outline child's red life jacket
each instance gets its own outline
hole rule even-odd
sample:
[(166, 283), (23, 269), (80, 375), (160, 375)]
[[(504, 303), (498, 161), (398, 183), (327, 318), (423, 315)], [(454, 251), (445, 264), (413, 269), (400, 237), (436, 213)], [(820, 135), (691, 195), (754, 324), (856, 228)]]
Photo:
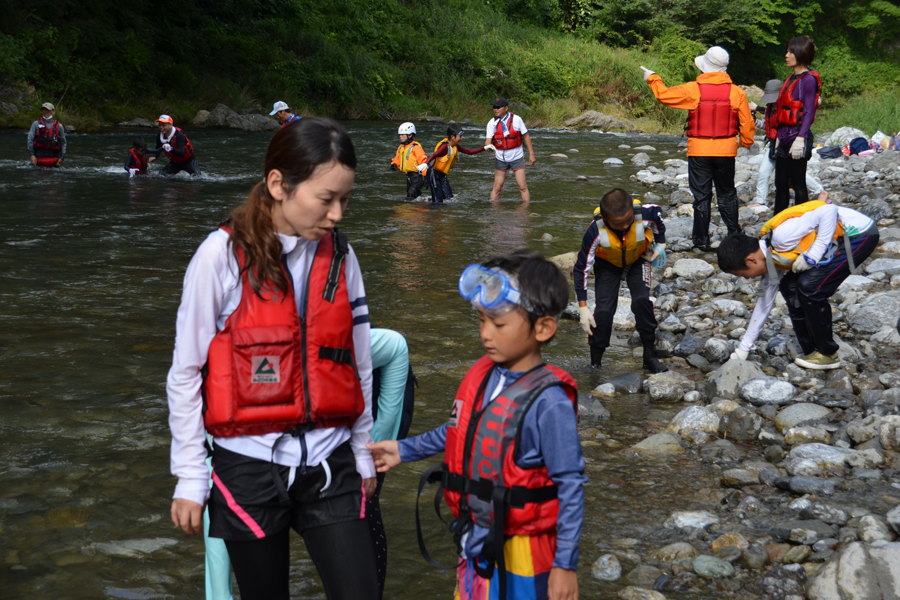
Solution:
[[(257, 296), (250, 283), (250, 270), (242, 271), (242, 294), (240, 303), (210, 344), (206, 375), (203, 385), (205, 408), (204, 417), (206, 429), (216, 437), (228, 437), (290, 431), (303, 423), (310, 427), (330, 427), (353, 424), (364, 411), (364, 398), (356, 367), (353, 340), (353, 317), (346, 284), (345, 258), (349, 251), (346, 236), (336, 229), (319, 242), (310, 270), (305, 292), (304, 316), (299, 316), (290, 275), (286, 270), (288, 290), (277, 290), (269, 280), (263, 283)], [(238, 260), (243, 270), (244, 256), (238, 248)]]
[[(497, 149), (504, 150), (510, 150), (522, 146), (523, 142), (523, 135), (514, 126), (514, 114), (509, 112), (502, 119), (498, 119), (492, 143)], [(508, 135), (504, 135), (504, 122), (506, 122)]]
[[(185, 153), (180, 157), (172, 152), (163, 152), (169, 158), (172, 163), (181, 163), (186, 162), (194, 158), (194, 151), (191, 142), (180, 128), (172, 126), (176, 133), (180, 132), (184, 135), (185, 143)], [(178, 149), (176, 144), (177, 140), (177, 135), (173, 134), (169, 142), (162, 141), (165, 143), (169, 143), (174, 150)], [(163, 139), (161, 134), (159, 139)]]
[(730, 82), (720, 84), (699, 84), (700, 96), (698, 107), (688, 112), (688, 121), (686, 129), (686, 136), (695, 138), (708, 139), (730, 138), (738, 136), (738, 111), (732, 108), (730, 96), (732, 86)]
[(34, 136), (33, 143), (34, 155), (39, 158), (48, 157), (59, 158), (61, 153), (61, 140), (59, 136), (59, 132), (60, 124), (58, 120), (54, 120), (50, 126), (46, 126), (44, 121), (40, 118), (39, 125)]
[(146, 174), (147, 170), (148, 159), (146, 154), (142, 155), (138, 155), (134, 149), (130, 149), (129, 153), (132, 159), (132, 168), (137, 169), (137, 174)]
[(810, 70), (805, 72), (792, 81), (789, 79), (785, 81), (782, 87), (777, 100), (777, 106), (775, 114), (775, 126), (799, 126), (803, 117), (804, 105), (800, 100), (793, 98), (793, 90), (801, 79), (808, 74), (813, 76), (816, 82), (816, 95), (815, 104), (818, 105), (821, 91), (821, 80), (819, 74), (815, 71)]

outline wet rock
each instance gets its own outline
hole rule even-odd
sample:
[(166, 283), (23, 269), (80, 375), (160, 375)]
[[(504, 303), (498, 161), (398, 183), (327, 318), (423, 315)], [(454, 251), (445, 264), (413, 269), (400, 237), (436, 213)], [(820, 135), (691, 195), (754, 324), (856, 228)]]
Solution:
[(587, 421), (600, 421), (610, 419), (611, 413), (602, 404), (598, 399), (591, 395), (587, 394), (578, 394), (578, 413), (580, 418)]
[(705, 344), (706, 340), (705, 338), (694, 337), (691, 333), (686, 333), (680, 342), (675, 346), (674, 351), (677, 356), (686, 357), (696, 353), (701, 352)]
[(734, 462), (742, 459), (744, 455), (731, 441), (724, 439), (717, 440), (706, 445), (701, 448), (700, 453), (701, 457), (712, 462)]
[(898, 596), (898, 582), (900, 582), (900, 543), (888, 543), (875, 546), (856, 541), (847, 545), (820, 569), (808, 588), (809, 600), (895, 600)]
[(653, 552), (648, 556), (648, 559), (668, 563), (672, 563), (687, 559), (691, 559), (699, 554), (695, 548), (686, 542), (677, 542), (668, 545)]
[(698, 259), (679, 259), (673, 267), (676, 274), (680, 277), (691, 279), (704, 279), (711, 276), (715, 273), (715, 268), (704, 260)]
[(711, 512), (702, 510), (700, 511), (676, 511), (671, 514), (669, 518), (665, 521), (664, 526), (669, 529), (684, 529), (689, 528), (704, 529), (711, 525), (719, 522), (719, 518)]
[(659, 330), (675, 333), (682, 333), (686, 331), (687, 327), (684, 323), (682, 323), (674, 313), (669, 313), (659, 324)]
[(622, 331), (629, 331), (635, 329), (636, 321), (633, 313), (630, 308), (631, 303), (629, 298), (618, 297), (617, 307), (613, 317), (613, 325), (614, 329)]
[(562, 153), (555, 153), (550, 155), (551, 158), (566, 159), (569, 157), (566, 154)]
[(747, 569), (760, 569), (766, 566), (770, 561), (769, 555), (763, 547), (759, 544), (754, 543), (742, 551), (741, 560), (741, 565)]
[(725, 437), (738, 441), (752, 441), (757, 439), (762, 427), (762, 420), (760, 416), (748, 408), (741, 407), (726, 414), (722, 419), (720, 425), (719, 430)]
[(625, 394), (634, 394), (640, 392), (643, 381), (641, 375), (635, 372), (633, 372), (611, 378), (608, 382), (614, 385), (617, 392)]
[(796, 394), (796, 388), (789, 382), (783, 379), (769, 376), (763, 376), (746, 382), (741, 386), (739, 391), (740, 397), (756, 405), (782, 405), (788, 403)]
[(733, 547), (743, 550), (749, 547), (749, 543), (744, 536), (737, 532), (731, 532), (722, 535), (712, 542), (710, 546), (713, 552), (719, 552), (722, 548)]
[(875, 449), (865, 449), (863, 450), (854, 450), (847, 454), (845, 458), (846, 464), (851, 467), (858, 468), (871, 469), (884, 464), (885, 460), (884, 455), (879, 451)]
[(620, 166), (624, 164), (623, 161), (617, 158), (611, 157), (613, 158), (604, 159), (603, 164), (608, 165)]
[(811, 548), (807, 545), (799, 545), (792, 548), (786, 553), (782, 559), (783, 564), (803, 563), (812, 553)]
[(670, 403), (679, 402), (684, 396), (686, 385), (686, 378), (682, 375), (672, 371), (652, 375), (647, 381), (648, 392), (652, 402)]
[(864, 420), (855, 420), (848, 423), (846, 431), (848, 436), (854, 443), (859, 444), (863, 443), (879, 435), (877, 426), (880, 422), (880, 419), (876, 421), (876, 417), (869, 417)]
[(577, 261), (577, 252), (571, 252), (555, 256), (547, 259), (555, 264), (565, 273), (570, 277), (576, 261)]
[(900, 534), (900, 505), (897, 506), (886, 513), (885, 518), (888, 525), (892, 528), (894, 532)]
[(591, 573), (593, 577), (605, 581), (616, 581), (622, 576), (622, 568), (618, 559), (613, 554), (607, 554), (602, 556), (594, 562), (591, 568)]
[(645, 452), (663, 454), (678, 454), (683, 453), (685, 444), (681, 437), (671, 433), (665, 432), (650, 436), (641, 442), (633, 446), (633, 449)]
[(210, 111), (200, 109), (197, 113), (191, 122), (194, 126), (201, 127), (206, 127), (209, 121)]
[(639, 565), (628, 573), (626, 577), (629, 583), (636, 585), (652, 586), (662, 573), (661, 569), (648, 565)]
[(823, 468), (838, 468), (843, 466), (847, 455), (851, 450), (827, 445), (819, 443), (811, 443), (797, 446), (791, 450), (786, 461), (785, 467), (791, 472), (793, 463), (804, 459), (813, 461)]
[(807, 575), (802, 565), (787, 565), (785, 566), (778, 566), (762, 574), (756, 579), (746, 585), (734, 596), (734, 600), (805, 600), (805, 588), (807, 581)]
[(725, 487), (741, 488), (759, 484), (759, 474), (750, 470), (737, 468), (738, 469), (729, 469), (723, 472), (720, 480), (721, 484)]
[(716, 579), (730, 577), (734, 575), (734, 568), (730, 563), (712, 556), (701, 555), (694, 558), (692, 562), (692, 566), (695, 573), (702, 577), (710, 579)]
[(816, 502), (817, 503), (811, 503), (806, 507), (801, 510), (800, 514), (803, 519), (809, 519), (818, 520), (827, 524), (834, 525), (844, 525), (849, 521), (850, 517), (849, 512), (828, 505)]
[(705, 407), (697, 406), (689, 406), (677, 414), (669, 424), (667, 428), (668, 430), (683, 436), (683, 431), (693, 429), (710, 433), (714, 433), (718, 431), (720, 417), (714, 412), (709, 410)]
[(892, 541), (894, 537), (884, 521), (873, 515), (867, 515), (860, 518), (857, 529), (861, 541), (870, 543), (882, 540), (887, 541)]
[(553, 236), (552, 235), (548, 233), (543, 233), (539, 241), (546, 242), (548, 242), (553, 240)]
[(706, 358), (711, 362), (719, 362), (723, 363), (728, 360), (732, 351), (732, 343), (718, 338), (709, 338), (704, 345), (704, 350)]
[(835, 527), (818, 520), (800, 520), (794, 519), (779, 523), (770, 529), (771, 535), (778, 540), (789, 541), (800, 544), (812, 544), (821, 539), (833, 537), (837, 531)]
[(631, 157), (631, 162), (635, 163), (638, 162), (642, 162), (646, 163), (650, 161), (650, 156), (643, 152), (638, 152)]
[(621, 600), (666, 600), (666, 597), (662, 593), (637, 587), (626, 587), (619, 591), (617, 595)]
[(159, 550), (180, 544), (180, 542), (176, 540), (168, 538), (155, 538), (151, 539), (143, 539), (121, 540), (107, 542), (95, 543), (89, 546), (89, 548), (106, 555), (128, 558), (137, 558), (151, 554)]
[(787, 489), (794, 493), (799, 494), (834, 495), (837, 482), (841, 480), (836, 478), (831, 479), (827, 479), (811, 476), (793, 476), (788, 478), (780, 478), (775, 481), (776, 485), (783, 489)]
[(610, 383), (604, 383), (593, 389), (591, 393), (598, 398), (604, 398), (602, 399), (610, 398), (614, 397), (616, 393), (616, 389), (614, 385)]
[(738, 391), (743, 384), (753, 379), (765, 376), (758, 365), (750, 361), (734, 360), (729, 360), (715, 371), (712, 376), (708, 379), (706, 389), (707, 397), (712, 398), (718, 397), (726, 399), (734, 399), (738, 397)]
[(773, 544), (768, 544), (763, 547), (769, 556), (770, 562), (774, 563), (778, 563), (782, 562), (784, 555), (793, 547), (789, 544), (785, 543), (777, 543)]
[(879, 439), (881, 444), (885, 449), (890, 450), (900, 451), (900, 416), (896, 415), (889, 415), (882, 418), (878, 429), (879, 433)]
[(782, 431), (789, 429), (803, 422), (821, 419), (832, 411), (817, 404), (805, 403), (799, 403), (787, 407), (779, 412), (776, 416), (775, 421), (776, 427)]
[(818, 443), (829, 444), (831, 440), (831, 435), (824, 429), (812, 427), (794, 427), (784, 431), (784, 437), (786, 443), (793, 446), (811, 443)]

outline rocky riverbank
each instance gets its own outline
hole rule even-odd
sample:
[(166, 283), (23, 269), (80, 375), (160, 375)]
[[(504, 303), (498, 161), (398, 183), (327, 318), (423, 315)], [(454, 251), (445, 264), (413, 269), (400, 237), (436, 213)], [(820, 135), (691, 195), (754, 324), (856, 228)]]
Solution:
[[(862, 265), (861, 273), (846, 280), (832, 300), (843, 368), (819, 373), (799, 368), (791, 362), (800, 352), (783, 299), (779, 299), (748, 361), (727, 360), (744, 333), (761, 284), (719, 272), (714, 255), (690, 252), (691, 213), (686, 160), (661, 156), (651, 148), (622, 147), (621, 169), (637, 169), (631, 179), (648, 187), (643, 200), (665, 203), (669, 264), (654, 276), (655, 309), (660, 324), (657, 349), (671, 371), (647, 377), (624, 376), (605, 382), (592, 391), (597, 403), (581, 402), (591, 415), (599, 412), (601, 400), (633, 394), (652, 404), (673, 406), (674, 418), (629, 448), (602, 433), (598, 436), (611, 451), (667, 460), (699, 460), (721, 470), (715, 511), (687, 505), (661, 522), (659, 538), (671, 543), (643, 555), (633, 551), (639, 540), (610, 540), (608, 551), (593, 562), (593, 577), (617, 585), (620, 599), (657, 599), (693, 589), (718, 590), (737, 599), (877, 600), (900, 597), (900, 433), (900, 255), (900, 227), (895, 226), (900, 208), (900, 153), (891, 150), (873, 156), (811, 161), (810, 168), (837, 203), (865, 212), (878, 222), (882, 238), (876, 254)], [(754, 204), (756, 171), (762, 158), (757, 147), (738, 156), (737, 176), (741, 223), (746, 233), (754, 235), (771, 215), (771, 206)], [(629, 345), (641, 355), (627, 290), (624, 286), (613, 326), (630, 337)], [(575, 254), (555, 258), (565, 270), (571, 269)], [(715, 236), (726, 234), (714, 209)], [(566, 315), (578, 319), (574, 302)]]

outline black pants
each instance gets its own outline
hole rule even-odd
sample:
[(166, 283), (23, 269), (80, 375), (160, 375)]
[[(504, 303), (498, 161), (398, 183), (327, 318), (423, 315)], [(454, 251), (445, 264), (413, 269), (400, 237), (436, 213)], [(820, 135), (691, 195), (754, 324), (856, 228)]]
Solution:
[(170, 162), (159, 172), (169, 175), (174, 175), (182, 171), (186, 172), (193, 176), (198, 176), (201, 174), (195, 157), (190, 159), (191, 160), (179, 163)]
[(715, 187), (720, 215), (730, 234), (743, 232), (738, 223), (738, 200), (734, 182), (735, 174), (735, 157), (706, 157), (688, 156), (688, 178), (690, 190), (694, 198), (693, 205), (694, 209), (692, 238), (694, 246), (710, 246), (709, 226), (711, 218), (711, 204), (713, 183)]
[(432, 202), (442, 203), (445, 199), (448, 200), (454, 197), (450, 186), (448, 177), (445, 173), (433, 168), (430, 171), (430, 185), (432, 192)]
[[(776, 163), (775, 170), (775, 198), (773, 210), (773, 214), (777, 214), (788, 207), (790, 203), (790, 188), (793, 188), (795, 197), (794, 204), (797, 205), (809, 201), (809, 194), (806, 182), (807, 163), (812, 149), (807, 148), (803, 158), (799, 160), (793, 159), (790, 153), (790, 145), (780, 145), (773, 152)], [(807, 138), (806, 146), (810, 146)]]
[[(830, 262), (798, 274), (791, 271), (784, 275), (780, 283), (780, 291), (785, 299), (794, 330), (802, 350), (806, 354), (816, 351), (828, 356), (834, 355), (840, 349), (833, 337), (831, 307), (828, 299), (832, 296), (843, 281), (851, 274), (843, 244), (843, 240), (839, 238), (836, 242), (838, 248)], [(850, 239), (854, 263), (858, 266), (871, 255), (878, 243), (879, 237), (877, 227), (873, 225), (869, 230)], [(887, 317), (886, 322), (892, 323), (891, 319)]]
[(377, 487), (374, 495), (366, 500), (366, 517), (372, 540), (375, 555), (379, 589), (379, 600), (383, 597), (386, 576), (387, 558), (387, 545), (385, 531), (380, 508), (380, 493), (385, 477), (385, 473), (377, 473)]
[(422, 189), (426, 182), (424, 177), (419, 172), (413, 172), (409, 173), (406, 173), (407, 179), (407, 185), (406, 200), (413, 200), (419, 197), (422, 193)]
[(628, 267), (618, 267), (598, 258), (594, 265), (596, 305), (594, 316), (596, 324), (593, 335), (589, 339), (589, 344), (598, 349), (605, 350), (610, 344), (613, 321), (617, 306), (619, 287), (624, 274), (632, 299), (631, 309), (636, 319), (636, 328), (642, 337), (653, 336), (657, 327), (657, 323), (650, 298), (651, 265), (642, 258)]

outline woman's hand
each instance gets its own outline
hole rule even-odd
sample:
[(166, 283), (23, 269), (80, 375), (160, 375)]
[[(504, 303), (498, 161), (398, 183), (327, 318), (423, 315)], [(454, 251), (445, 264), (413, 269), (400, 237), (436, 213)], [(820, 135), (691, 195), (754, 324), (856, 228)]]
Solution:
[(402, 462), (399, 454), (399, 450), (397, 441), (384, 441), (365, 445), (372, 453), (374, 463), (378, 472), (386, 472), (398, 465)]
[(374, 495), (377, 488), (377, 480), (376, 476), (371, 478), (367, 478), (363, 480), (363, 485), (365, 496), (365, 500), (371, 499)]
[(548, 594), (549, 600), (578, 600), (578, 585), (576, 573), (575, 571), (557, 567), (553, 567), (550, 574), (548, 584)]
[(192, 501), (180, 498), (173, 499), (171, 510), (171, 517), (173, 522), (176, 527), (180, 527), (186, 534), (191, 535), (202, 532), (202, 522), (203, 506)]

